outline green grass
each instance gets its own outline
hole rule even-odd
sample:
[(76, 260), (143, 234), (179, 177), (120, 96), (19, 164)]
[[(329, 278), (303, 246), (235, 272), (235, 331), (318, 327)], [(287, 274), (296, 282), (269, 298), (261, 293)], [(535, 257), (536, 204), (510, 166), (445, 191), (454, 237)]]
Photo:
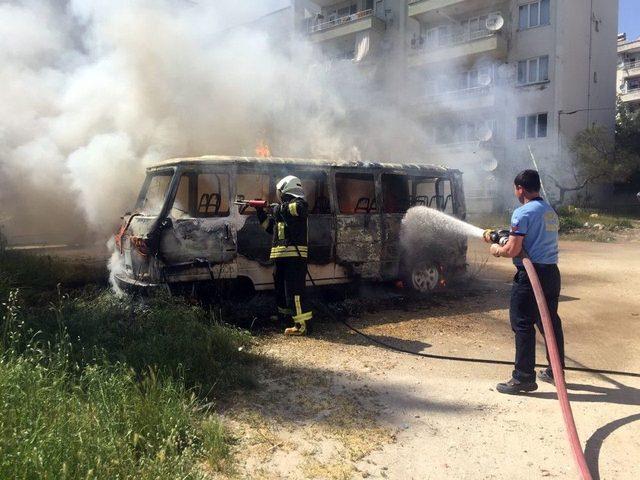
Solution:
[[(0, 478), (36, 479), (126, 479), (173, 479), (206, 478), (207, 472), (229, 466), (229, 437), (212, 409), (215, 401), (235, 389), (251, 384), (250, 365), (254, 360), (248, 352), (250, 337), (246, 332), (217, 323), (209, 312), (178, 299), (162, 296), (147, 298), (116, 297), (98, 284), (75, 290), (55, 286), (59, 279), (73, 279), (73, 267), (45, 258), (7, 252), (0, 258)], [(28, 290), (28, 296), (16, 288), (17, 284)]]
[(216, 418), (196, 411), (198, 404), (194, 395), (185, 390), (181, 382), (149, 373), (141, 380), (123, 365), (94, 365), (86, 368), (79, 374), (70, 373), (65, 358), (43, 358), (33, 352), (27, 355), (4, 355), (0, 362), (0, 478), (25, 479), (134, 478), (138, 479), (175, 478), (204, 478), (199, 466), (204, 460), (214, 468), (226, 459), (228, 450), (224, 432)]
[(578, 240), (604, 242), (608, 242), (615, 241), (614, 232), (622, 231), (636, 228), (638, 222), (627, 217), (610, 214), (587, 209), (572, 207), (562, 207), (558, 211), (560, 223), (560, 232), (567, 238)]
[[(616, 238), (614, 233), (640, 227), (640, 222), (629, 217), (599, 212), (594, 210), (572, 207), (562, 207), (558, 211), (560, 226), (560, 233), (563, 239), (602, 242), (613, 242)], [(508, 228), (511, 220), (507, 214), (475, 214), (469, 216), (468, 221), (482, 228)], [(597, 224), (603, 227), (593, 227)]]

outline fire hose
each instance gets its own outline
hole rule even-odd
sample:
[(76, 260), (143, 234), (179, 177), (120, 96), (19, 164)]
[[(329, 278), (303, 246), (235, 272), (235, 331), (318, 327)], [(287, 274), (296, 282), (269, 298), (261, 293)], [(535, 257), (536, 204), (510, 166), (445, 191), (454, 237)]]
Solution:
[(544, 329), (544, 337), (550, 361), (554, 379), (566, 429), (575, 460), (583, 480), (592, 480), (579, 438), (567, 392), (562, 365), (548, 307), (539, 278), (533, 264), (529, 258), (525, 257), (523, 263), (533, 289)]

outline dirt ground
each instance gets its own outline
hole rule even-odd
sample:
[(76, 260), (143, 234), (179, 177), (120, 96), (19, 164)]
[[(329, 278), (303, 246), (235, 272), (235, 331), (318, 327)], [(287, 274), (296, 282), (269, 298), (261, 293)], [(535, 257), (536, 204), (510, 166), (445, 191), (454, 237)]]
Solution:
[[(223, 407), (223, 417), (235, 440), (235, 463), (229, 466), (223, 477), (267, 479), (286, 478), (340, 479), (363, 478), (414, 479), (499, 479), (578, 478), (553, 386), (540, 382), (538, 391), (520, 397), (496, 393), (495, 384), (510, 378), (510, 366), (441, 361), (388, 351), (361, 338), (338, 323), (320, 322), (311, 338), (285, 338), (274, 333), (258, 337), (257, 350), (270, 360), (256, 371), (260, 386)], [(485, 245), (474, 244), (469, 256), (476, 279), (468, 287), (436, 295), (430, 300), (408, 300), (383, 289), (372, 289), (368, 295), (384, 297), (379, 306), (372, 302), (369, 311), (348, 320), (355, 326), (378, 339), (413, 351), (489, 359), (512, 360), (514, 350), (507, 309), (512, 266), (506, 259), (487, 258)], [(561, 242), (561, 265), (563, 284), (560, 312), (564, 322), (568, 365), (640, 372), (640, 243), (609, 243)], [(568, 372), (567, 382), (578, 429), (594, 479), (640, 479), (640, 378)], [(538, 361), (544, 362), (544, 347), (539, 338)]]

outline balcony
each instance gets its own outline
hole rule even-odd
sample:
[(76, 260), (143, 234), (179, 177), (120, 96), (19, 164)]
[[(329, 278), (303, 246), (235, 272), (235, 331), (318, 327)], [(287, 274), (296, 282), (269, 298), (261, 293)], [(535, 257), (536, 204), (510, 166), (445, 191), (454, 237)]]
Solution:
[(433, 23), (441, 22), (444, 16), (456, 16), (470, 13), (483, 9), (495, 8), (496, 0), (410, 0), (408, 7), (408, 15), (423, 23)]
[(385, 22), (374, 15), (373, 10), (369, 9), (352, 14), (327, 21), (310, 25), (308, 29), (308, 33), (310, 41), (315, 42), (321, 42), (369, 30), (371, 30), (382, 33), (385, 29)]
[(640, 76), (640, 61), (633, 62), (628, 62), (618, 66), (618, 70), (620, 70), (622, 74), (622, 78), (624, 78)]
[(618, 54), (637, 52), (640, 52), (640, 39), (639, 39), (637, 40), (636, 40), (624, 43), (619, 43), (617, 47)]
[(491, 56), (495, 58), (501, 58), (507, 56), (507, 43), (503, 35), (498, 32), (483, 30), (458, 32), (439, 38), (437, 42), (428, 42), (411, 48), (408, 60), (408, 67), (419, 67), (434, 64), (439, 62), (455, 60), (456, 58), (465, 59), (470, 62), (481, 56)]
[(640, 103), (640, 87), (635, 87), (637, 88), (627, 89), (620, 93), (620, 100), (624, 103)]
[(496, 103), (495, 98), (494, 89), (490, 86), (480, 86), (464, 89), (425, 95), (417, 108), (417, 113), (423, 116), (445, 113), (453, 113), (472, 110), (494, 109)]

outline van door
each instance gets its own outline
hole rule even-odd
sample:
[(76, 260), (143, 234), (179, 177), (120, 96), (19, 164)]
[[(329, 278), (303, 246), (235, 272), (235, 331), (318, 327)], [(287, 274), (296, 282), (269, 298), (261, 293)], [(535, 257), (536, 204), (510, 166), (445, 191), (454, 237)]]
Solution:
[[(238, 233), (238, 253), (249, 260), (257, 261), (262, 264), (268, 264), (272, 240), (270, 235), (263, 228), (258, 220), (255, 209), (239, 206), (238, 210), (241, 226)], [(270, 203), (276, 203), (275, 188), (271, 174), (266, 167), (239, 166), (236, 178), (236, 199), (241, 200), (248, 200), (257, 199), (266, 200)]]
[(380, 177), (382, 194), (382, 238), (381, 271), (382, 279), (389, 280), (399, 278), (401, 254), (400, 247), (400, 231), (403, 218), (410, 205), (409, 177), (405, 174), (393, 173), (382, 173)]
[(206, 260), (212, 264), (229, 263), (235, 259), (237, 250), (237, 235), (234, 221), (230, 216), (231, 182), (231, 173), (204, 169), (180, 172), (181, 177), (168, 216), (170, 220), (169, 227), (163, 232), (160, 244), (160, 251), (167, 265), (183, 264)]
[(368, 279), (380, 280), (381, 238), (381, 214), (378, 206), (379, 202), (376, 185), (376, 174), (373, 170), (369, 171), (346, 169), (337, 169), (334, 174), (335, 195), (334, 202), (336, 209), (336, 263), (343, 265), (355, 274)]
[(331, 262), (334, 242), (333, 221), (329, 193), (327, 172), (319, 169), (312, 170), (288, 170), (292, 173), (282, 172), (280, 179), (287, 174), (292, 174), (300, 178), (308, 205), (308, 230), (309, 264), (327, 264)]

